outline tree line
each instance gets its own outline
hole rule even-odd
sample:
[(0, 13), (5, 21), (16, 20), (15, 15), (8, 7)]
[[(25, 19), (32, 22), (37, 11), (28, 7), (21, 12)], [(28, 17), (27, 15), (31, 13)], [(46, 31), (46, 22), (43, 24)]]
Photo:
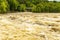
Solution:
[(43, 0), (0, 0), (0, 13), (11, 12), (26, 12), (24, 11), (33, 12), (40, 12), (38, 13), (43, 12), (45, 12), (43, 13), (48, 12), (60, 12), (60, 2), (53, 1)]

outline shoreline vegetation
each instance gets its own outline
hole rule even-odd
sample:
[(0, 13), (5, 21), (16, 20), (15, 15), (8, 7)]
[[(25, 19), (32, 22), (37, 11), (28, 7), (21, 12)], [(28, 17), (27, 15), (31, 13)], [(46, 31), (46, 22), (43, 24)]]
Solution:
[(6, 13), (13, 12), (11, 13), (16, 12), (28, 12), (41, 13), (60, 13), (60, 2), (54, 1), (42, 0), (23, 0), (25, 1), (21, 0), (0, 0), (0, 13)]

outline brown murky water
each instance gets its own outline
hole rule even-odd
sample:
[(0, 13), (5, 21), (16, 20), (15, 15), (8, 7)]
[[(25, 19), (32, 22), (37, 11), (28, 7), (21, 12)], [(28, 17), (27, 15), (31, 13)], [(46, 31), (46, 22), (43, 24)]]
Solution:
[(58, 14), (53, 14), (55, 13), (51, 14), (52, 13), (48, 14), (49, 13), (43, 14), (45, 13), (40, 14), (36, 13), (38, 14), (35, 13), (31, 14), (33, 13), (29, 13), (25, 12), (26, 13), (18, 13), (14, 14), (16, 13), (6, 14), (2, 15), (1, 13), (0, 18), (0, 40), (60, 40), (60, 14), (56, 13)]

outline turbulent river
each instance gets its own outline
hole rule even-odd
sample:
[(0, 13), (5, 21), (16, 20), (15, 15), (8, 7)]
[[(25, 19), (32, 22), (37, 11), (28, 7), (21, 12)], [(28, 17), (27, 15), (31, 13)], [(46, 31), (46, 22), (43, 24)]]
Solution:
[(34, 14), (30, 13), (32, 14), (28, 13), (15, 13), (17, 14), (13, 13), (15, 14), (11, 13), (13, 14), (3, 14), (5, 15), (1, 14), (0, 17), (0, 40), (60, 40), (60, 14), (57, 13), (57, 14), (52, 13), (54, 14), (47, 14), (49, 13), (43, 14), (45, 13), (40, 14), (32, 13)]

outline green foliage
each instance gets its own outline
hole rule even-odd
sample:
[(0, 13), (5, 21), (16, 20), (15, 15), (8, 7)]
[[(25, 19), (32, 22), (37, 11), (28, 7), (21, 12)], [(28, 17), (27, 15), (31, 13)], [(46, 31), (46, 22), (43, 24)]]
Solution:
[(24, 12), (24, 11), (37, 12), (60, 12), (60, 2), (55, 2), (57, 1), (50, 2), (47, 0), (0, 0), (0, 12), (6, 12), (11, 11), (9, 12), (15, 11)]
[(25, 0), (16, 0), (21, 4), (24, 4), (29, 1)]
[(9, 9), (8, 10), (9, 6), (6, 0), (0, 0), (0, 13), (3, 12), (7, 12)]
[(36, 8), (34, 7), (33, 6), (34, 12), (60, 12), (60, 2), (42, 2), (38, 4), (37, 3)]
[(34, 5), (32, 8), (32, 12), (37, 12), (37, 9), (36, 11), (37, 7)]
[(7, 0), (10, 6), (10, 10), (15, 11), (16, 11), (19, 4), (17, 0)]
[(26, 10), (26, 5), (24, 4), (20, 4), (17, 8), (18, 11), (22, 11), (22, 12)]

